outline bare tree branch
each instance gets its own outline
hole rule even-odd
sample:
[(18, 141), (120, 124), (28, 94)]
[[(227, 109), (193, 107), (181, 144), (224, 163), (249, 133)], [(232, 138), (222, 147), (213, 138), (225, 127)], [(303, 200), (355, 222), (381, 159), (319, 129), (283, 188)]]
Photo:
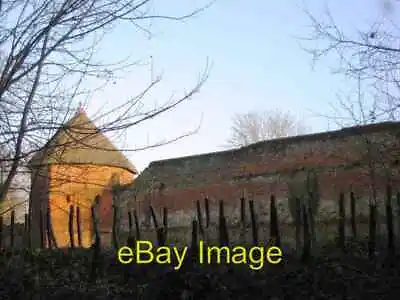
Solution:
[[(334, 74), (341, 74), (349, 79), (349, 83), (354, 82), (356, 93), (362, 90), (362, 94), (351, 96), (355, 101), (340, 99), (338, 108), (343, 116), (349, 116), (353, 123), (364, 124), (382, 121), (399, 119), (400, 105), (399, 97), (400, 87), (400, 50), (399, 46), (400, 34), (400, 28), (397, 20), (391, 20), (389, 15), (383, 20), (378, 20), (363, 29), (356, 28), (344, 30), (342, 25), (337, 23), (330, 10), (328, 8), (323, 16), (317, 18), (306, 9), (305, 12), (309, 19), (311, 30), (308, 36), (299, 38), (303, 43), (303, 49), (310, 54), (314, 63), (324, 58), (333, 58), (337, 63), (331, 68)], [(390, 10), (400, 7), (397, 2), (391, 2)]]
[[(161, 13), (150, 13), (151, 0), (111, 0), (17, 0), (1, 2), (0, 17), (0, 145), (2, 149), (0, 161), (7, 168), (8, 173), (0, 189), (0, 200), (5, 198), (15, 178), (33, 155), (49, 146), (48, 140), (75, 112), (78, 102), (88, 98), (96, 91), (114, 82), (125, 71), (130, 70), (142, 62), (130, 58), (111, 60), (112, 59), (99, 60), (96, 54), (103, 44), (104, 39), (118, 26), (131, 26), (135, 30), (147, 30), (146, 25), (151, 21), (177, 21), (182, 22), (202, 12), (211, 5), (213, 1), (201, 7), (181, 15), (165, 15)], [(130, 128), (152, 119), (173, 109), (183, 102), (187, 101), (200, 91), (208, 76), (208, 66), (191, 90), (178, 99), (172, 98), (155, 108), (146, 110), (143, 105), (145, 98), (161, 79), (157, 79), (153, 82), (138, 95), (131, 97), (119, 105), (103, 109), (100, 115), (93, 118), (96, 123), (108, 119), (99, 126), (99, 131), (106, 134), (113, 133), (120, 134)], [(172, 143), (196, 131), (190, 131), (171, 139), (136, 149), (122, 149), (122, 151), (136, 151)], [(89, 79), (94, 79), (98, 87), (86, 88)], [(72, 132), (80, 129), (67, 128)], [(91, 137), (89, 133), (83, 140)], [(67, 143), (78, 142), (74, 140)]]
[[(364, 28), (345, 28), (337, 22), (328, 8), (323, 17), (317, 18), (307, 10), (304, 10), (310, 21), (311, 29), (310, 36), (300, 39), (309, 45), (303, 48), (310, 54), (314, 63), (326, 57), (334, 58), (333, 74), (342, 75), (347, 79), (348, 85), (355, 87), (350, 93), (338, 94), (337, 103), (331, 106), (334, 115), (326, 115), (327, 119), (334, 120), (338, 127), (343, 127), (368, 124), (385, 121), (397, 121), (400, 116), (400, 80), (400, 50), (399, 46), (400, 36), (400, 29), (398, 25), (398, 20), (391, 20), (388, 14), (384, 20), (377, 20)], [(397, 147), (392, 137), (387, 138), (383, 134), (377, 137), (360, 134), (356, 143), (355, 148), (350, 150), (357, 158), (352, 157), (348, 164), (353, 163), (358, 160), (358, 167), (362, 174), (366, 175), (370, 182), (370, 201), (376, 205), (378, 185), (382, 179), (392, 176), (393, 168), (393, 147)], [(384, 9), (391, 9), (400, 8), (398, 3), (392, 1)]]

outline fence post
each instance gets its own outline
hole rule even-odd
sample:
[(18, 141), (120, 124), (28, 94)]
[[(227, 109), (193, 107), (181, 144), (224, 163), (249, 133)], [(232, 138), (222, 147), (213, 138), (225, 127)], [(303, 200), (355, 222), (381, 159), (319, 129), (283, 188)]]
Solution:
[(220, 200), (219, 203), (219, 241), (221, 246), (229, 246), (229, 237), (228, 232), (225, 215), (224, 214), (224, 204), (223, 200)]
[(2, 249), (3, 243), (3, 216), (0, 216), (0, 250)]
[(3, 223), (4, 225), (3, 220), (3, 216), (0, 216), (0, 250), (2, 249), (3, 243)]
[(195, 219), (193, 219), (192, 222), (192, 226), (191, 243), (191, 247), (190, 249), (191, 253), (191, 257), (192, 261), (197, 259), (198, 253), (198, 240), (199, 242), (198, 235), (198, 221)]
[(152, 206), (150, 204), (149, 210), (150, 208), (151, 218), (152, 216), (154, 226), (156, 231), (157, 241), (159, 246), (164, 246), (165, 244), (165, 238), (163, 228), (160, 228), (158, 222), (157, 217)]
[(271, 245), (279, 247), (281, 246), (281, 242), (279, 228), (279, 223), (277, 210), (276, 205), (276, 199), (274, 195), (271, 195), (270, 202), (270, 231)]
[(149, 208), (152, 220), (153, 220), (153, 222), (155, 229), (158, 229), (159, 228), (158, 223), (157, 217), (152, 206), (150, 204)]
[(357, 238), (357, 231), (356, 214), (356, 200), (355, 195), (353, 191), (351, 191), (350, 196), (350, 200), (351, 218), (351, 223), (352, 233), (354, 238)]
[(50, 209), (48, 208), (47, 207), (45, 219), (46, 229), (46, 233), (47, 247), (50, 249), (52, 249), (52, 241), (50, 219)]
[[(95, 239), (94, 243), (92, 245), (93, 253), (89, 278), (90, 281), (94, 282), (96, 279), (98, 271), (99, 271), (100, 263), (99, 257), (100, 251), (101, 240), (98, 228), (98, 224), (95, 207), (94, 204), (91, 208), (92, 223), (93, 231)], [(101, 196), (97, 195), (95, 201), (95, 203), (99, 202), (97, 201), (100, 197)]]
[(245, 204), (245, 199), (246, 198), (242, 197), (240, 199), (240, 219), (242, 227), (243, 228), (247, 227), (246, 226), (246, 216), (245, 207), (246, 209)]
[(300, 204), (300, 199), (299, 197), (295, 197), (295, 216), (294, 220), (295, 224), (295, 234), (296, 250), (298, 254), (300, 254), (301, 248), (301, 229), (302, 221), (301, 223), (302, 217), (302, 208)]
[(207, 197), (203, 200), (205, 201), (205, 205), (206, 221), (206, 228), (209, 228), (210, 224), (210, 206), (209, 199)]
[[(28, 239), (29, 241), (28, 230), (28, 215), (26, 212), (24, 215), (24, 241), (25, 247), (29, 248), (29, 243)], [(0, 243), (0, 249), (1, 247), (1, 241)]]
[(28, 223), (27, 228), (28, 232), (27, 234), (28, 244), (28, 248), (31, 249), (32, 247), (32, 205), (29, 205), (28, 210)]
[(310, 252), (315, 246), (316, 242), (316, 238), (315, 221), (313, 209), (313, 201), (318, 201), (316, 200), (315, 199), (315, 195), (313, 192), (309, 192), (308, 195), (308, 211), (307, 209), (309, 220), (309, 224), (308, 222), (310, 233)]
[(40, 248), (43, 249), (44, 247), (45, 240), (44, 225), (44, 220), (42, 207), (40, 207), (39, 214), (39, 225), (40, 243)]
[(249, 209), (251, 221), (252, 235), (253, 246), (254, 245), (258, 245), (259, 241), (258, 236), (258, 231), (257, 220), (254, 207), (254, 200), (249, 200)]
[(303, 225), (303, 239), (304, 239), (303, 243), (304, 247), (303, 245), (302, 261), (304, 262), (306, 262), (310, 259), (311, 255), (311, 244), (309, 228), (308, 222), (307, 209), (305, 205), (303, 203), (302, 207)]
[[(91, 211), (92, 224), (93, 234), (95, 239), (95, 243), (99, 244), (100, 247), (101, 241), (101, 237), (99, 232), (97, 216), (96, 211), (96, 207), (93, 205), (92, 204)], [(98, 194), (95, 199), (95, 203), (99, 202), (97, 201), (100, 197)]]
[(369, 205), (369, 235), (368, 250), (369, 258), (371, 259), (375, 257), (376, 243), (376, 208), (375, 204), (371, 203)]
[(48, 206), (46, 214), (47, 226), (47, 230), (48, 240), (49, 246), (51, 243), (54, 248), (58, 248), (58, 247), (54, 234), (52, 226), (51, 215), (51, 211), (50, 206)]
[(394, 239), (393, 224), (393, 220), (392, 199), (392, 190), (390, 185), (388, 183), (386, 190), (386, 221), (387, 225), (388, 243), (388, 251), (390, 255), (394, 255), (395, 251)]
[(396, 195), (396, 211), (397, 227), (397, 237), (399, 241), (400, 239), (400, 192), (397, 192)]
[(200, 202), (198, 199), (196, 202), (197, 217), (199, 230), (200, 234), (203, 238), (204, 240), (204, 235), (203, 222), (203, 218), (201, 208)]
[(11, 249), (13, 249), (15, 245), (14, 246), (15, 238), (15, 211), (13, 210), (12, 209), (11, 213), (10, 236), (10, 243)]
[(168, 211), (166, 207), (163, 207), (163, 230), (164, 240), (166, 243), (168, 231)]
[(81, 247), (82, 247), (82, 240), (81, 223), (81, 217), (79, 204), (76, 208), (76, 222), (77, 230), (78, 246)]
[(243, 195), (240, 199), (240, 239), (242, 244), (245, 244), (246, 242), (246, 199)]
[(69, 230), (70, 246), (72, 248), (74, 248), (75, 247), (74, 242), (74, 229), (73, 225), (74, 217), (74, 207), (71, 203), (69, 210), (69, 221), (68, 226)]
[(338, 246), (343, 252), (345, 249), (345, 211), (344, 198), (344, 194), (341, 192), (339, 196), (339, 210), (338, 229)]

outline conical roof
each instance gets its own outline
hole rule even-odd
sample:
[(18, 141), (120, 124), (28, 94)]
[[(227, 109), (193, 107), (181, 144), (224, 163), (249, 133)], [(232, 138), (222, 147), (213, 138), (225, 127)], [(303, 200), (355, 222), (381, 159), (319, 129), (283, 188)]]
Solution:
[(33, 156), (29, 163), (29, 167), (52, 164), (88, 164), (110, 166), (118, 167), (126, 169), (136, 174), (138, 173), (134, 166), (111, 142), (94, 124), (88, 117), (83, 110), (79, 110), (77, 114), (73, 117), (63, 126), (55, 134), (49, 141), (44, 149)]

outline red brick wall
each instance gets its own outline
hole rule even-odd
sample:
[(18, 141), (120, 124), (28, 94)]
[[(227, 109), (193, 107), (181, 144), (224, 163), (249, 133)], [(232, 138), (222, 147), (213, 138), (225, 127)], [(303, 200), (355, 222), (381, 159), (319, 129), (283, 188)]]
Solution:
[[(85, 247), (90, 246), (92, 241), (92, 228), (91, 207), (96, 195), (101, 195), (101, 200), (98, 208), (99, 228), (101, 232), (110, 232), (112, 227), (112, 197), (110, 193), (112, 176), (118, 173), (120, 182), (123, 184), (131, 183), (133, 179), (133, 174), (125, 169), (114, 167), (90, 165), (64, 165), (60, 164), (42, 168), (39, 175), (35, 178), (36, 170), (32, 174), (31, 198), (32, 202), (32, 223), (34, 247), (39, 247), (40, 243), (39, 218), (40, 206), (45, 213), (48, 205), (50, 205), (53, 232), (59, 247), (65, 247), (70, 245), (68, 228), (69, 212), (69, 207), (72, 203), (75, 207), (80, 207), (81, 222), (82, 244)], [(75, 243), (77, 243), (77, 233), (75, 235)], [(66, 202), (69, 195), (70, 203)], [(74, 221), (75, 233), (76, 233), (76, 224)]]
[[(137, 205), (143, 217), (150, 202), (157, 212), (161, 213), (161, 209), (165, 206), (171, 211), (177, 213), (178, 216), (183, 214), (180, 219), (186, 224), (189, 220), (184, 217), (194, 216), (195, 200), (203, 200), (205, 196), (211, 200), (211, 208), (212, 212), (216, 213), (218, 200), (224, 200), (228, 207), (225, 209), (228, 219), (237, 220), (239, 216), (239, 199), (245, 192), (247, 195), (246, 199), (255, 199), (259, 212), (263, 212), (267, 218), (268, 203), (271, 193), (275, 195), (279, 201), (285, 201), (288, 196), (288, 180), (282, 179), (280, 181), (268, 182), (267, 181), (242, 183), (220, 183), (194, 187), (180, 188), (172, 188), (162, 194), (155, 193), (147, 198), (146, 201), (142, 201)], [(357, 195), (365, 194), (365, 188), (368, 184), (370, 177), (359, 169), (345, 171), (340, 170), (335, 173), (326, 172), (319, 175), (319, 182), (322, 189), (320, 194), (322, 199), (334, 201), (338, 199), (340, 191), (349, 194), (351, 187)], [(383, 192), (385, 188), (385, 178), (379, 178), (376, 186), (379, 193)], [(289, 217), (288, 212), (281, 211), (281, 216), (285, 219)], [(282, 212), (287, 215), (282, 216)]]
[[(112, 227), (112, 197), (110, 196), (111, 180), (113, 174), (118, 174), (122, 184), (132, 182), (133, 177), (132, 173), (124, 169), (115, 167), (84, 164), (76, 165), (64, 165), (52, 165), (50, 168), (50, 188), (49, 200), (51, 211), (51, 215), (56, 239), (60, 247), (64, 247), (70, 245), (68, 227), (69, 213), (69, 207), (72, 203), (75, 207), (80, 206), (81, 223), (82, 243), (83, 247), (89, 247), (92, 242), (92, 227), (91, 208), (96, 195), (101, 195), (101, 200), (98, 208), (99, 230), (109, 232)], [(70, 197), (71, 203), (67, 203), (67, 196)]]
[[(378, 190), (382, 191), (386, 184), (387, 170), (393, 173), (392, 179), (396, 184), (399, 178), (398, 173), (399, 142), (400, 123), (382, 124), (366, 127), (270, 141), (257, 143), (240, 149), (155, 162), (151, 163), (138, 177), (133, 187), (137, 196), (137, 207), (142, 219), (146, 218), (150, 202), (158, 213), (165, 205), (170, 211), (171, 226), (187, 224), (194, 215), (194, 202), (207, 196), (215, 203), (218, 199), (227, 202), (226, 215), (233, 221), (238, 218), (239, 198), (246, 191), (249, 198), (254, 198), (261, 218), (269, 218), (267, 205), (270, 194), (274, 193), (277, 197), (281, 219), (290, 220), (287, 196), (288, 187), (292, 184), (303, 185), (308, 169), (317, 172), (321, 196), (320, 215), (323, 219), (335, 211), (340, 191), (348, 192), (351, 188), (366, 200), (370, 194), (371, 173), (367, 163), (373, 162), (376, 174), (374, 182)], [(216, 206), (212, 205), (212, 212), (216, 214)], [(129, 191), (126, 197), (134, 198)]]

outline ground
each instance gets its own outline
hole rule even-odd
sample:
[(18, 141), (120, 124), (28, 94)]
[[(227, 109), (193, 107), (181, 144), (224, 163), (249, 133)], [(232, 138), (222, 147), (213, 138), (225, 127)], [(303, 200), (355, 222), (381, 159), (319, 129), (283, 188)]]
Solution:
[(169, 299), (219, 299), (325, 299), (395, 299), (400, 289), (400, 261), (394, 258), (388, 259), (385, 251), (378, 251), (377, 260), (370, 260), (366, 255), (365, 243), (353, 242), (345, 255), (341, 253), (333, 243), (320, 248), (319, 253), (311, 262), (303, 263), (291, 253), (286, 253), (284, 263), (277, 266), (268, 265), (260, 271), (252, 271), (245, 265), (219, 265), (201, 266), (187, 262), (181, 270), (175, 272), (171, 267), (152, 265), (122, 265), (118, 262), (114, 251), (103, 252), (99, 260), (97, 278), (90, 278), (93, 254), (92, 250), (59, 251), (45, 250), (33, 253), (25, 250), (12, 252), (8, 251), (1, 254), (0, 279), (0, 299)]

